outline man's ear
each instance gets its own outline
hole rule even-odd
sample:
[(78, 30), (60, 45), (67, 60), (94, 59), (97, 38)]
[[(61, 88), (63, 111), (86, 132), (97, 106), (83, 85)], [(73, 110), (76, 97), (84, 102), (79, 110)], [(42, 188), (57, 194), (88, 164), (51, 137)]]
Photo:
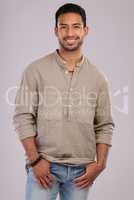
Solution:
[(56, 27), (55, 26), (54, 31), (56, 36), (58, 36), (58, 28)]
[(88, 26), (87, 26), (83, 29), (85, 29), (85, 35), (88, 35), (89, 31), (90, 30)]

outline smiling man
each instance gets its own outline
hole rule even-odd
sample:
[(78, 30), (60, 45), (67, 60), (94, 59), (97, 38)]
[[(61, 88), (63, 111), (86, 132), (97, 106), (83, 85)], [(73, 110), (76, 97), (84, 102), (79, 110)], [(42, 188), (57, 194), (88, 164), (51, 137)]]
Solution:
[(95, 180), (106, 167), (107, 158), (109, 149), (112, 145), (112, 137), (114, 124), (111, 113), (111, 103), (108, 86), (108, 82), (104, 75), (93, 65), (89, 61), (82, 53), (82, 45), (88, 33), (89, 29), (86, 24), (86, 17), (85, 10), (77, 4), (65, 4), (58, 9), (55, 15), (56, 24), (55, 25), (55, 33), (60, 45), (59, 49), (31, 63), (24, 71), (21, 82), (16, 98), (16, 107), (14, 117), (14, 122), (17, 133), (26, 153), (26, 167), (27, 173), (26, 196), (26, 200), (55, 200), (59, 192), (60, 200), (86, 200), (88, 197), (88, 193)]
[(67, 13), (63, 15), (60, 15), (58, 21), (56, 25), (55, 31), (57, 36), (59, 40), (59, 42), (62, 48), (63, 49), (67, 51), (74, 51), (79, 50), (83, 42), (83, 40), (85, 36), (88, 32), (88, 27), (84, 26), (82, 19), (80, 15), (76, 13)]

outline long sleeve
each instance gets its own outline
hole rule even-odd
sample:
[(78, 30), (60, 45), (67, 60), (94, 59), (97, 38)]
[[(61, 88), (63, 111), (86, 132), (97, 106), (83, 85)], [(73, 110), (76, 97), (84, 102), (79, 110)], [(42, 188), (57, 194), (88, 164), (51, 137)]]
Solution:
[(13, 122), (15, 127), (15, 131), (16, 131), (20, 139), (21, 140), (28, 137), (37, 135), (36, 134), (36, 121), (37, 109), (38, 101), (37, 84), (34, 73), (30, 66), (23, 72), (23, 73), (20, 85), (20, 87), (18, 88), (15, 100), (15, 112), (13, 118)]
[(103, 81), (103, 84), (101, 84), (99, 93), (97, 101), (95, 116), (94, 121), (94, 128), (96, 139), (96, 143), (102, 143), (107, 144), (111, 146), (112, 146), (112, 142), (113, 128), (115, 127), (112, 116), (112, 112), (111, 97), (110, 95), (108, 82), (105, 78)]

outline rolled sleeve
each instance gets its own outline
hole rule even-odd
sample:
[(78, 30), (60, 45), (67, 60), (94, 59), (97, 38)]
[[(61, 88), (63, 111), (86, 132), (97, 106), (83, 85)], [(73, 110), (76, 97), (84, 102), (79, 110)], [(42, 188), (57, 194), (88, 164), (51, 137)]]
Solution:
[(102, 143), (107, 144), (110, 146), (112, 146), (112, 140), (113, 132), (115, 125), (113, 121), (112, 112), (111, 98), (110, 94), (108, 81), (105, 79), (104, 78), (103, 83), (100, 88), (99, 94), (97, 100), (95, 116), (94, 121), (94, 128), (96, 140), (96, 143)]
[(15, 100), (15, 111), (13, 117), (13, 123), (16, 131), (18, 135), (20, 140), (24, 139), (31, 136), (36, 136), (37, 132), (36, 131), (36, 120), (37, 110), (38, 100), (37, 85), (35, 77), (33, 71), (32, 72), (30, 65), (23, 73), (20, 85), (20, 87), (18, 88)]

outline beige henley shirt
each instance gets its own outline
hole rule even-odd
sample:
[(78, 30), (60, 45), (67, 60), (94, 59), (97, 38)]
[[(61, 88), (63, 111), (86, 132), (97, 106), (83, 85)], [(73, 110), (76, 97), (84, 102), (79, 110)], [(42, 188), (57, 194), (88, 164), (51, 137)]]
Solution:
[(95, 66), (91, 64), (87, 58), (83, 55), (81, 61), (76, 64), (75, 71), (71, 74), (68, 70), (67, 64), (59, 55), (57, 50), (50, 54), (38, 59), (32, 63), (24, 70), (19, 88), (18, 89), (15, 101), (16, 104), (13, 119), (16, 131), (20, 140), (31, 136), (35, 136), (38, 152), (48, 160), (59, 163), (68, 164), (86, 164), (95, 161), (96, 153), (96, 143), (104, 143), (112, 146), (112, 139), (114, 124), (111, 112), (111, 100), (109, 92), (108, 82), (104, 75)]

